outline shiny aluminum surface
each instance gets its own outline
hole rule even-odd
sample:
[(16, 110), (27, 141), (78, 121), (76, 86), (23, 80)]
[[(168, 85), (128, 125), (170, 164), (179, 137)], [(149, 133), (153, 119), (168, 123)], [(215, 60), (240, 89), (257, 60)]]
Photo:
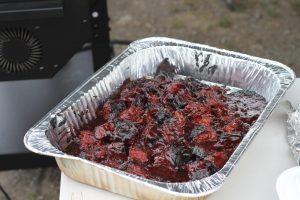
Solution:
[(299, 166), (300, 164), (300, 105), (299, 103), (298, 107), (291, 112), (288, 113), (287, 126), (288, 137), (288, 141), (289, 143), (294, 156)]

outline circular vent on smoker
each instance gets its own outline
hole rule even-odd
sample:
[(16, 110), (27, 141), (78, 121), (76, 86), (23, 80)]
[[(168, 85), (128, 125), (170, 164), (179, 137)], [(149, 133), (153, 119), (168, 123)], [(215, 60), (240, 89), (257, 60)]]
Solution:
[(29, 31), (25, 29), (21, 28), (12, 28), (8, 29), (4, 29), (0, 30), (0, 69), (5, 72), (10, 73), (14, 73), (23, 72), (29, 70), (33, 68), (37, 65), (41, 58), (42, 54), (42, 49), (40, 41)]

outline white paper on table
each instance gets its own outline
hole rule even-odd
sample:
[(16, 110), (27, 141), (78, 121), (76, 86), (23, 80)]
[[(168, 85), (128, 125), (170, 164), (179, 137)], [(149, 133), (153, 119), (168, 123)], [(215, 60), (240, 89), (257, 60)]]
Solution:
[(61, 174), (61, 181), (60, 196), (60, 200), (92, 200), (96, 199), (103, 200), (101, 199), (110, 200), (110, 199), (117, 200), (129, 200), (129, 198), (113, 193), (103, 190), (84, 184), (78, 182), (68, 177), (62, 173)]

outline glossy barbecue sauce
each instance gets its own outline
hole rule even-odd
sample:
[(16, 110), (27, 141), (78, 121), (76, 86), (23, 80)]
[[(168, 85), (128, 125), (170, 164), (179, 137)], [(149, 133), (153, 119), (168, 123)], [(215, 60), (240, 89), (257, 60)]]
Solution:
[(142, 78), (134, 81), (125, 80), (117, 95), (108, 99), (97, 111), (97, 119), (83, 127), (77, 135), (79, 143), (80, 157), (150, 179), (158, 181), (171, 182), (183, 182), (191, 180), (198, 180), (213, 174), (221, 169), (249, 129), (259, 116), (266, 105), (266, 101), (263, 97), (248, 91), (241, 91), (230, 93), (226, 86), (211, 86), (204, 84), (193, 78), (177, 79), (161, 74), (153, 78)]

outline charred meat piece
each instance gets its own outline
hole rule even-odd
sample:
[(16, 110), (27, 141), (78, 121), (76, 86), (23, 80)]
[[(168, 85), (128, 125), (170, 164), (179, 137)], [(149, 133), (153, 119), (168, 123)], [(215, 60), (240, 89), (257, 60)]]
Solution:
[(144, 163), (149, 161), (149, 156), (146, 150), (145, 150), (141, 148), (135, 147), (134, 146), (129, 149), (129, 157), (133, 159), (135, 161), (139, 163)]
[(108, 119), (116, 117), (116, 116), (126, 108), (125, 102), (121, 100), (122, 101), (110, 101), (110, 100), (106, 102), (103, 107), (103, 118), (107, 120)]

